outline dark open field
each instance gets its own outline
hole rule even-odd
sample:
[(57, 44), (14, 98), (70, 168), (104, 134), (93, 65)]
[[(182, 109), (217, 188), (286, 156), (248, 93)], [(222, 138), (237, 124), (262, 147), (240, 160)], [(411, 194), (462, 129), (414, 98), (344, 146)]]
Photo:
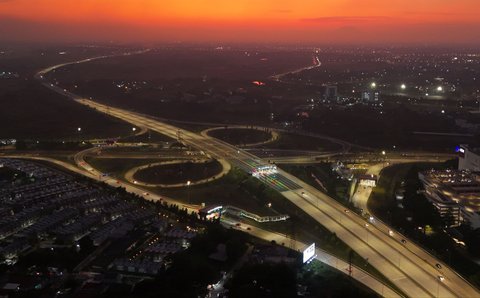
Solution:
[(98, 60), (91, 63), (71, 66), (62, 73), (62, 80), (66, 81), (79, 80), (87, 80), (91, 81), (100, 79), (148, 81), (162, 79), (191, 78), (237, 80), (260, 80), (276, 73), (281, 73), (311, 64), (311, 51), (267, 51), (234, 49), (230, 50), (216, 50), (212, 48), (160, 48), (141, 55)]
[[(68, 48), (39, 48), (27, 50), (22, 47), (8, 48), (4, 50), (5, 54), (0, 55), (0, 72), (9, 71), (18, 73), (19, 78), (0, 79), (0, 138), (12, 138), (53, 139), (60, 138), (65, 139), (99, 137), (110, 137), (129, 134), (132, 130), (127, 125), (74, 103), (46, 89), (33, 79), (33, 74), (44, 67), (58, 63), (77, 59), (111, 51), (113, 49), (97, 48)], [(66, 55), (59, 55), (58, 51), (67, 51)], [(82, 128), (81, 136), (76, 131), (78, 127)]]
[(240, 145), (257, 143), (267, 141), (271, 138), (271, 133), (259, 130), (253, 129), (226, 128), (228, 129), (217, 130), (213, 130), (208, 133), (211, 136), (232, 144), (236, 145)]
[(75, 89), (79, 93), (115, 105), (171, 119), (225, 123), (240, 123), (244, 122), (269, 123), (271, 113), (279, 114), (291, 109), (292, 100), (302, 100), (300, 95), (306, 94), (304, 86), (294, 89), (276, 82), (268, 82), (263, 86), (256, 86), (252, 81), (266, 81), (268, 77), (276, 73), (292, 70), (311, 64), (311, 51), (258, 51), (232, 50), (218, 51), (211, 49), (166, 49), (154, 50), (145, 54), (126, 57), (119, 57), (94, 61), (90, 63), (70, 66), (51, 75), (64, 86)]
[(455, 121), (451, 116), (435, 112), (417, 112), (404, 105), (388, 104), (381, 111), (362, 106), (355, 106), (340, 110), (320, 108), (311, 113), (311, 117), (303, 122), (305, 128), (312, 131), (333, 136), (356, 144), (390, 150), (394, 147), (406, 150), (414, 149), (452, 152), (458, 144), (466, 143), (473, 146), (480, 145), (478, 136), (467, 137), (448, 135), (420, 135), (413, 132), (463, 133), (455, 125)]
[[(0, 138), (33, 139), (81, 139), (97, 137), (112, 137), (131, 134), (131, 126), (125, 123), (94, 111), (69, 100), (45, 88), (32, 79), (15, 79), (13, 80), (0, 80), (0, 100), (2, 108), (0, 110)], [(82, 128), (81, 135), (77, 131), (78, 126)]]
[[(382, 149), (421, 150), (450, 151), (460, 143), (480, 145), (478, 136), (468, 137), (415, 135), (415, 131), (456, 133), (462, 131), (454, 124), (457, 115), (447, 109), (447, 114), (441, 114), (442, 105), (419, 110), (420, 101), (401, 101), (386, 95), (382, 107), (359, 105), (335, 107), (321, 104), (312, 105), (306, 118), (299, 117), (298, 108), (306, 106), (307, 100), (320, 100), (323, 94), (321, 85), (334, 80), (348, 80), (352, 74), (343, 69), (349, 62), (352, 66), (349, 71), (374, 73), (387, 62), (391, 76), (395, 74), (395, 66), (390, 66), (387, 54), (381, 54), (381, 61), (375, 62), (370, 54), (362, 61), (352, 53), (322, 52), (322, 68), (302, 73), (284, 82), (269, 81), (267, 77), (271, 75), (311, 64), (312, 51), (251, 50), (215, 50), (211, 48), (171, 48), (165, 47), (140, 55), (112, 58), (71, 66), (56, 72), (53, 77), (66, 87), (80, 94), (93, 97), (97, 100), (129, 109), (170, 119), (204, 122), (272, 125), (289, 121), (295, 123), (296, 127), (344, 139), (360, 145)], [(32, 84), (26, 86), (17, 86), (6, 95), (0, 95), (5, 107), (2, 112), (0, 136), (26, 136), (31, 135), (72, 137), (71, 132), (78, 126), (85, 126), (85, 134), (115, 136), (123, 133), (124, 128), (102, 116), (95, 115), (79, 108), (68, 113), (68, 124), (64, 126), (58, 125), (58, 110), (70, 111), (71, 107), (53, 101), (54, 95), (34, 91), (35, 96), (28, 96), (33, 89)], [(364, 74), (362, 80), (354, 83), (360, 91), (371, 78)], [(68, 60), (88, 53), (80, 53), (60, 56), (59, 61)], [(265, 81), (266, 85), (260, 87), (251, 83), (255, 80)], [(10, 115), (9, 110), (22, 112), (20, 117)], [(7, 128), (14, 121), (20, 121), (14, 128)], [(20, 60), (11, 58), (8, 65)], [(51, 63), (55, 59), (51, 58), (43, 64)], [(448, 105), (458, 101), (443, 101)], [(52, 102), (45, 105), (47, 96)], [(11, 88), (5, 86), (0, 93)], [(20, 95), (20, 99), (7, 99)], [(25, 89), (24, 94), (15, 91)], [(25, 83), (22, 77), (16, 80)]]

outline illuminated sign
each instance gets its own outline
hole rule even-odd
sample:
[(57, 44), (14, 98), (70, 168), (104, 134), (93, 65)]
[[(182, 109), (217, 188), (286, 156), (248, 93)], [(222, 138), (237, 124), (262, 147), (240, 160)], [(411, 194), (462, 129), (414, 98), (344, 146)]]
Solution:
[(314, 243), (309, 246), (303, 251), (303, 263), (307, 263), (312, 260), (315, 256), (315, 243)]
[(263, 176), (271, 175), (275, 175), (278, 171), (277, 167), (274, 165), (269, 165), (265, 166), (260, 166), (254, 169), (253, 168), (252, 175), (256, 177)]

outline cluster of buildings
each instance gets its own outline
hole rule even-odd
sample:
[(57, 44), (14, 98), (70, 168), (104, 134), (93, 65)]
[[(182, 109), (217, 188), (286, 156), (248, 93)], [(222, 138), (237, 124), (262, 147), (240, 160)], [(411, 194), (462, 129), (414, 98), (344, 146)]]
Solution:
[(22, 179), (0, 179), (0, 258), (5, 264), (14, 265), (19, 258), (40, 248), (57, 247), (75, 247), (83, 237), (89, 237), (94, 247), (102, 248), (96, 257), (80, 263), (78, 270), (89, 270), (130, 274), (156, 275), (164, 267), (167, 257), (188, 247), (191, 239), (197, 235), (197, 229), (183, 225), (166, 213), (159, 212), (154, 208), (147, 208), (141, 203), (126, 199), (120, 192), (108, 192), (103, 188), (80, 181), (66, 174), (29, 161), (0, 158), (0, 167), (11, 169), (15, 173), (22, 173)]
[(12, 79), (19, 78), (19, 74), (15, 72), (5, 71), (0, 71), (0, 79)]
[(443, 218), (450, 217), (449, 226), (454, 227), (463, 224), (469, 224), (473, 229), (480, 228), (480, 150), (471, 148), (463, 145), (457, 149), (459, 156), (459, 165), (458, 170), (432, 170), (419, 173), (419, 177), (424, 186), (427, 199), (433, 204)]
[(0, 146), (2, 146), (15, 145), (16, 143), (16, 139), (0, 139)]

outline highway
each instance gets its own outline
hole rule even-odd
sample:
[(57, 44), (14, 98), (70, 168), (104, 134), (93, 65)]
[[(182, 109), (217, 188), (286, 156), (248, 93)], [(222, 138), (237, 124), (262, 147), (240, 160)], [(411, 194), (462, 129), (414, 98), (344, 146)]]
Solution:
[[(376, 268), (406, 294), (411, 297), (479, 297), (480, 293), (452, 270), (419, 247), (412, 243), (405, 245), (381, 226), (366, 222), (363, 218), (351, 212), (346, 212), (344, 207), (333, 199), (297, 178), (279, 169), (275, 177), (267, 176), (261, 177), (262, 182), (277, 190), (287, 199), (328, 229), (333, 232), (343, 241)], [(191, 132), (159, 121), (149, 116), (98, 103), (92, 100), (83, 98), (48, 82), (43, 76), (49, 70), (59, 68), (54, 66), (40, 72), (36, 77), (41, 81), (44, 86), (75, 101), (98, 111), (123, 120), (137, 127), (145, 127), (156, 132), (175, 138), (179, 135), (182, 142), (204, 152), (214, 158), (220, 159), (224, 158), (233, 165), (249, 172), (260, 166), (270, 165), (269, 163), (243, 150), (216, 139)], [(439, 270), (434, 266), (440, 262), (443, 268)], [(82, 61), (87, 62), (91, 60), (87, 59)], [(438, 277), (445, 276), (444, 280)]]
[[(135, 173), (140, 170), (148, 168), (152, 166), (160, 165), (184, 163), (186, 162), (197, 163), (202, 163), (209, 159), (201, 158), (197, 159), (184, 157), (165, 161), (163, 161), (145, 164), (131, 169), (126, 172), (124, 178), (137, 186), (150, 187), (156, 187), (171, 188), (187, 186), (186, 182), (171, 184), (160, 184), (146, 183), (141, 181), (137, 181), (133, 178)], [(85, 157), (104, 149), (101, 147), (93, 147), (79, 152), (74, 155), (74, 161), (77, 166), (95, 174), (99, 176), (104, 176), (104, 173), (102, 173), (89, 164)], [(221, 178), (229, 172), (231, 168), (230, 163), (223, 159), (217, 159), (222, 168), (221, 172), (209, 177), (197, 181), (193, 181), (188, 185), (194, 186), (214, 181)]]
[[(146, 200), (156, 201), (163, 200), (171, 204), (176, 204), (186, 209), (190, 212), (197, 212), (202, 206), (187, 206), (173, 199), (148, 193), (138, 187), (109, 178), (105, 178), (94, 173), (90, 170), (72, 165), (72, 164), (57, 160), (52, 158), (28, 155), (4, 155), (1, 157), (14, 158), (36, 160), (49, 162), (75, 173), (91, 178), (100, 182), (104, 182), (113, 187), (125, 187), (126, 191), (142, 197)], [(282, 234), (269, 231), (260, 228), (222, 216), (222, 224), (227, 227), (238, 229), (253, 236), (269, 242), (273, 240), (279, 244), (286, 243), (291, 243), (292, 239)], [(393, 290), (387, 285), (361, 268), (352, 265), (351, 277), (355, 279), (359, 282), (365, 285), (380, 295), (387, 297), (402, 297), (398, 293)], [(316, 255), (316, 259), (340, 271), (341, 273), (348, 274), (347, 269), (349, 265), (347, 262), (332, 255), (322, 250), (317, 248)], [(294, 249), (300, 250), (308, 245), (298, 241), (294, 241)]]
[[(457, 157), (453, 154), (416, 152), (397, 152), (386, 157), (373, 154), (357, 154), (335, 151), (331, 152), (299, 151), (290, 151), (291, 155), (285, 156), (276, 156), (268, 157), (269, 161), (279, 164), (301, 164), (322, 163), (333, 159), (347, 162), (354, 161), (367, 163), (381, 161), (378, 165), (383, 166), (390, 164), (420, 162), (440, 162)], [(249, 152), (260, 154), (262, 154), (261, 149), (250, 149)], [(262, 150), (266, 153), (271, 152), (273, 153), (280, 150)]]
[[(282, 234), (273, 232), (241, 222), (239, 226), (239, 221), (229, 218), (222, 218), (222, 224), (226, 227), (233, 228), (251, 234), (251, 235), (269, 242), (272, 240), (279, 244), (291, 244), (296, 251), (301, 251), (310, 244), (294, 240)], [(400, 297), (402, 296), (380, 282), (378, 280), (362, 269), (352, 264), (352, 271), (351, 276), (360, 282), (384, 297)], [(345, 274), (348, 274), (349, 264), (345, 261), (338, 258), (318, 248), (316, 250), (316, 259), (336, 269)]]
[(313, 65), (311, 65), (294, 70), (283, 73), (277, 74), (270, 77), (270, 79), (277, 80), (275, 81), (280, 81), (282, 77), (287, 76), (285, 75), (295, 74), (308, 70), (310, 70), (316, 68), (321, 67), (322, 64), (318, 57), (318, 56), (315, 55), (313, 59)]

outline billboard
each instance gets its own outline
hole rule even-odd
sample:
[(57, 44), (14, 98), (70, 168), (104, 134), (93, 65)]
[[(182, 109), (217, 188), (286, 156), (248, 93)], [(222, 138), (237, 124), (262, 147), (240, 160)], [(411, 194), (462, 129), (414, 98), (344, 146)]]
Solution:
[(315, 243), (312, 243), (311, 245), (306, 248), (303, 252), (303, 263), (306, 263), (313, 259), (315, 256)]
[(457, 146), (455, 151), (458, 153), (459, 157), (464, 158), (465, 158), (465, 152), (466, 152), (465, 148), (461, 146)]

